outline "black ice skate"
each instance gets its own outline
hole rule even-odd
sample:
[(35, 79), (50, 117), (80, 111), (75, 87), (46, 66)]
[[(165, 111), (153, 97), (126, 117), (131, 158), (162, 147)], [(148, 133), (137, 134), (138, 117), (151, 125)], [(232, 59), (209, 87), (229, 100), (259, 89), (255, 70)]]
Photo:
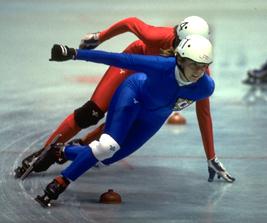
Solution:
[(64, 192), (70, 182), (66, 178), (59, 176), (52, 181), (52, 182), (47, 185), (44, 191), (44, 195), (40, 196), (39, 194), (35, 199), (36, 201), (44, 207), (51, 207), (51, 205), (50, 201), (52, 200), (56, 200), (61, 193)]
[(266, 71), (266, 76), (258, 77), (248, 75), (247, 78), (242, 81), (242, 83), (249, 85), (262, 85), (267, 84), (267, 73)]
[[(36, 172), (41, 172), (46, 170), (56, 161), (52, 161), (53, 159), (48, 156), (51, 152), (50, 150), (52, 149), (58, 140), (61, 136), (62, 135), (57, 135), (49, 145), (37, 152), (31, 155), (32, 160), (30, 163), (29, 161), (22, 163), (22, 166), (15, 169), (15, 177), (17, 178), (21, 178), (23, 181), (31, 172), (35, 171)], [(36, 154), (35, 155), (35, 156), (32, 155)], [(26, 160), (28, 157), (25, 159)]]
[(267, 84), (267, 61), (265, 64), (264, 63), (260, 69), (249, 70), (247, 73), (247, 78), (244, 80), (243, 81), (244, 84), (253, 85)]

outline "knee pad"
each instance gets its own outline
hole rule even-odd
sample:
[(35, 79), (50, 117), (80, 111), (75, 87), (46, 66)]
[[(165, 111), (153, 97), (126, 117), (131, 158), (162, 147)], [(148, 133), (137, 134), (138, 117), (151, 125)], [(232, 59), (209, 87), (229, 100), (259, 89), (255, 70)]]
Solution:
[(109, 135), (107, 134), (102, 134), (98, 142), (96, 140), (89, 144), (95, 157), (97, 159), (100, 161), (102, 161), (108, 158), (111, 158), (120, 148), (119, 144)]
[(75, 121), (80, 128), (86, 128), (92, 125), (94, 125), (98, 123), (98, 121), (104, 117), (104, 112), (92, 101), (87, 101), (83, 106), (79, 108), (74, 111), (74, 117)]

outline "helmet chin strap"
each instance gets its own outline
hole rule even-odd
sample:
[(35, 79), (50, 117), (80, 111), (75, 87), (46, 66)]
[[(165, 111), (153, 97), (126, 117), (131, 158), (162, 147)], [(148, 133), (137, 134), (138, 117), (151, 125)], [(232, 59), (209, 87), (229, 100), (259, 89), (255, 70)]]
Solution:
[(188, 85), (193, 83), (194, 82), (187, 81), (183, 81), (183, 78), (182, 80), (181, 76), (185, 77), (185, 76), (181, 68), (177, 65), (175, 68), (175, 76), (177, 81), (180, 86)]

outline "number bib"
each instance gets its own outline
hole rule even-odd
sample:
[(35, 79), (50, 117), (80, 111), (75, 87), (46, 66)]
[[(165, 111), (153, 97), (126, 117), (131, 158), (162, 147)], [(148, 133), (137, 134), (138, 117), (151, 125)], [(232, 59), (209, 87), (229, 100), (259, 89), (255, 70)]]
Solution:
[(192, 100), (180, 98), (179, 97), (175, 104), (173, 108), (173, 111), (179, 111), (187, 107), (193, 103), (194, 101)]

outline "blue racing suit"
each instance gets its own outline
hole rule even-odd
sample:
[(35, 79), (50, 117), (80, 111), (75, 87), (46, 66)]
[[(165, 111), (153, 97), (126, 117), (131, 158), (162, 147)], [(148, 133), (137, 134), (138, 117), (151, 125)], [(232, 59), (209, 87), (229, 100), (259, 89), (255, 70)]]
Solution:
[[(103, 163), (107, 165), (111, 164), (126, 157), (138, 149), (158, 131), (172, 112), (174, 110), (180, 110), (195, 101), (203, 99), (210, 96), (214, 90), (214, 82), (211, 77), (205, 74), (196, 82), (188, 85), (180, 86), (175, 76), (177, 70), (176, 57), (153, 56), (118, 53), (111, 53), (94, 50), (77, 50), (77, 60), (83, 60), (115, 66), (136, 71), (136, 73), (128, 77), (120, 86), (116, 91), (109, 106), (104, 133), (109, 135), (119, 144), (120, 148), (112, 157), (101, 161)], [(66, 146), (64, 152), (66, 158), (73, 161), (66, 169), (61, 172), (63, 176), (71, 180), (75, 180), (98, 162), (91, 150), (90, 146), (85, 146), (77, 148), (79, 146)]]

